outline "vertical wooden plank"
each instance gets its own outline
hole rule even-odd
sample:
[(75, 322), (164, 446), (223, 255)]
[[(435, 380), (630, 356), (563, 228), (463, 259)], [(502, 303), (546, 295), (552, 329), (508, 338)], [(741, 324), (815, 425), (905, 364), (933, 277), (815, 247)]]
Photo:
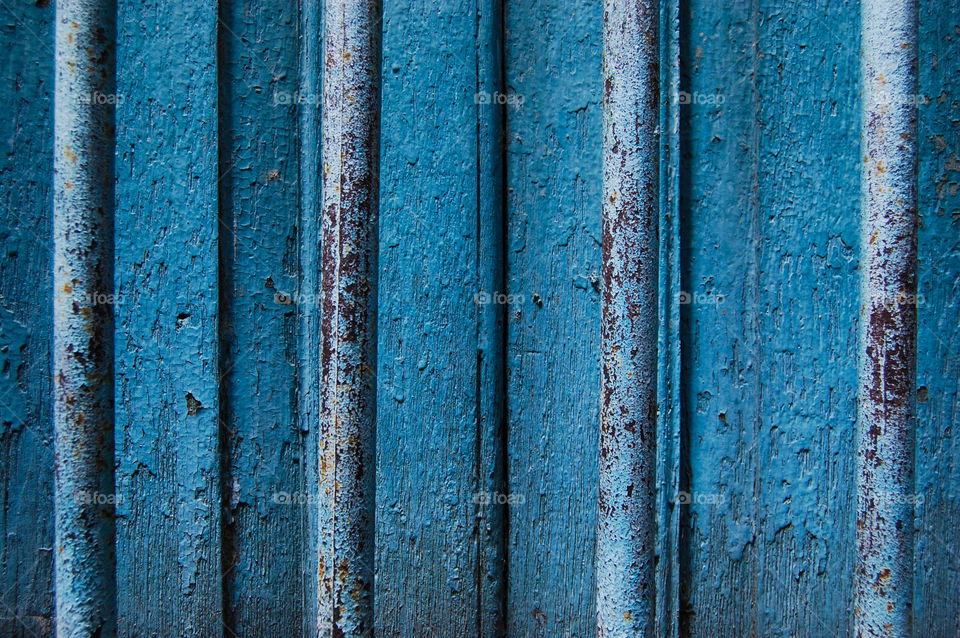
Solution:
[(0, 439), (2, 506), (0, 510), (0, 634), (13, 637), (51, 636), (54, 630), (53, 565), (54, 561), (52, 400), (51, 349), (52, 317), (51, 288), (52, 238), (52, 175), (54, 64), (53, 36), (54, 6), (19, 2), (4, 9), (0, 27), (0, 45), (6, 53), (0, 61), (0, 102), (6, 115), (0, 122), (0, 138), (5, 152), (0, 155), (0, 190), (4, 214), (0, 222), (0, 243), (5, 247), (0, 265)]
[(376, 422), (377, 310), (381, 37), (381, 9), (379, 0), (329, 0), (324, 7), (324, 75), (321, 137), (323, 170), (321, 239), (322, 257), (320, 460), (318, 636), (373, 636)]
[(656, 440), (656, 507), (657, 511), (656, 526), (656, 635), (677, 638), (679, 630), (680, 536), (680, 508), (677, 503), (680, 486), (681, 441), (680, 436), (680, 352), (680, 314), (682, 306), (680, 236), (680, 114), (683, 107), (680, 102), (680, 0), (666, 0), (661, 6), (660, 174), (659, 220), (660, 236), (659, 248), (660, 272), (658, 302), (658, 416)]
[(918, 5), (916, 0), (861, 0), (862, 91), (861, 156), (860, 305), (858, 356), (857, 466), (857, 543), (853, 629), (856, 637), (912, 636), (914, 511), (914, 461), (915, 443), (917, 303), (917, 170), (918, 166), (917, 105)]
[(118, 8), (117, 94), (123, 96), (117, 110), (117, 158), (116, 279), (117, 487), (122, 500), (117, 507), (118, 633), (123, 636), (168, 635), (216, 636), (222, 634), (218, 353), (217, 112), (217, 5), (205, 0), (193, 0), (183, 3), (121, 1)]
[(501, 3), (497, 0), (479, 0), (466, 11), (460, 2), (404, 2), (387, 7), (384, 26), (384, 132), (378, 447), (377, 632), (390, 636), (502, 635), (504, 584), (503, 526), (508, 496), (503, 481), (503, 317), (507, 309), (503, 275), (502, 129), (505, 105), (501, 74)]
[(298, 73), (298, 2), (266, 3), (250, 0), (221, 1), (219, 40), (220, 239), (221, 437), (224, 447), (223, 499), (226, 516), (223, 525), (224, 614), (229, 636), (296, 636), (301, 630), (305, 605), (302, 578), (307, 524), (310, 509), (316, 506), (316, 488), (306, 489), (303, 473), (306, 437), (297, 423), (297, 312), (318, 299), (298, 296), (297, 224), (298, 220), (298, 111), (303, 103), (318, 100), (320, 95), (300, 93)]
[(116, 4), (111, 0), (64, 0), (57, 5), (55, 33), (55, 72), (53, 256), (53, 397), (55, 460), (55, 566), (57, 635), (63, 637), (114, 636), (115, 630), (113, 436), (113, 309), (109, 301), (113, 288), (113, 208), (114, 110), (115, 32)]
[(523, 99), (521, 108), (508, 109), (507, 167), (508, 242), (507, 246), (508, 292), (519, 302), (508, 307), (507, 376), (509, 492), (519, 501), (509, 509), (508, 634), (520, 636), (593, 636), (595, 623), (593, 547), (596, 540), (596, 513), (600, 383), (601, 135), (601, 32), (603, 21), (601, 3), (564, 0), (507, 2), (505, 9), (506, 93)]
[(603, 121), (602, 339), (602, 396), (600, 416), (598, 522), (596, 554), (597, 586), (597, 636), (653, 636), (655, 613), (655, 503), (658, 342), (660, 134), (659, 1), (608, 0), (604, 2), (603, 59), (604, 94)]
[[(299, 93), (307, 98), (298, 103), (298, 186), (299, 200), (297, 304), (298, 337), (297, 366), (297, 415), (301, 440), (303, 470), (299, 493), (319, 495), (319, 474), (318, 451), (320, 388), (320, 224), (321, 213), (320, 186), (322, 181), (320, 169), (321, 87), (323, 41), (321, 0), (304, 0), (300, 2), (299, 23)], [(316, 632), (318, 600), (318, 508), (311, 503), (301, 521), (300, 535), (303, 539), (301, 588), (303, 593), (302, 625), (301, 636), (311, 636)]]
[(960, 1), (920, 1), (919, 110), (918, 132), (920, 157), (918, 194), (920, 216), (918, 270), (918, 334), (916, 492), (909, 499), (916, 508), (917, 520), (914, 581), (915, 632), (927, 635), (949, 635), (955, 633), (960, 612), (960, 599), (956, 595), (956, 585), (960, 576), (956, 523), (960, 518), (960, 475), (955, 470), (960, 464), (960, 448), (953, 443), (960, 417), (960, 228), (960, 99), (957, 82), (960, 72)]
[(855, 356), (858, 171), (858, 17), (856, 3), (785, 3), (756, 0), (724, 4), (692, 2), (682, 13), (682, 135), (681, 200), (684, 303), (682, 307), (684, 456), (687, 469), (678, 503), (683, 517), (681, 635), (848, 635), (852, 588), (854, 499)]

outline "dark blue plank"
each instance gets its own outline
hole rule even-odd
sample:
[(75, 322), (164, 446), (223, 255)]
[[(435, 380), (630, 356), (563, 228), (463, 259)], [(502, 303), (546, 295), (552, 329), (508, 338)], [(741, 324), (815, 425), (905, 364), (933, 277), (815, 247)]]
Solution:
[(51, 331), (51, 244), (53, 113), (53, 4), (13, 3), (0, 8), (0, 42), (5, 53), (0, 61), (3, 113), (0, 129), (4, 152), (0, 156), (0, 189), (3, 211), (0, 221), (0, 242), (5, 250), (0, 265), (0, 456), (0, 485), (4, 492), (0, 516), (0, 634), (13, 637), (53, 635), (53, 467), (50, 363)]
[(296, 2), (272, 3), (234, 1), (220, 3), (220, 180), (220, 244), (221, 434), (226, 462), (223, 468), (224, 501), (223, 552), (226, 624), (236, 636), (296, 635), (303, 626), (305, 537), (309, 512), (315, 501), (304, 488), (304, 446), (307, 438), (297, 422), (297, 312), (317, 300), (297, 297), (298, 275), (297, 233), (298, 213), (298, 111), (302, 103), (298, 83), (298, 8)]
[(919, 121), (920, 170), (918, 187), (920, 220), (919, 243), (916, 494), (917, 534), (914, 580), (914, 635), (955, 635), (960, 617), (960, 600), (956, 595), (956, 584), (960, 575), (960, 550), (958, 546), (957, 522), (960, 518), (960, 473), (960, 449), (953, 443), (960, 417), (960, 91), (960, 2), (927, 0), (920, 2)]

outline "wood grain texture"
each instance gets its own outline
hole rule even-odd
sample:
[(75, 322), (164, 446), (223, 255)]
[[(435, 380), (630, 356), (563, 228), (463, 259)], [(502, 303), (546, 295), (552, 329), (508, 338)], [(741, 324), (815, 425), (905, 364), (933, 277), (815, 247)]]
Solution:
[(848, 635), (852, 588), (853, 458), (858, 194), (858, 20), (856, 3), (782, 3), (757, 0), (723, 5), (694, 2), (682, 12), (684, 88), (682, 189), (683, 285), (688, 301), (683, 311), (683, 407), (687, 504), (683, 515), (681, 635)]
[(219, 424), (217, 163), (218, 131), (216, 52), (217, 4), (201, 0), (174, 5), (162, 2), (121, 2), (118, 8), (117, 92), (124, 97), (117, 110), (116, 321), (117, 490), (124, 498), (117, 508), (118, 633), (122, 636), (219, 635), (222, 631)]
[(230, 636), (296, 635), (301, 629), (306, 604), (303, 577), (309, 509), (316, 506), (316, 490), (304, 486), (306, 431), (300, 429), (297, 417), (298, 312), (317, 303), (316, 297), (298, 295), (297, 229), (300, 197), (298, 185), (298, 113), (305, 101), (318, 99), (299, 90), (298, 7), (296, 2), (267, 3), (238, 0), (220, 3), (219, 56), (220, 179), (220, 242), (221, 438), (224, 462), (221, 479), (225, 517), (223, 525), (223, 563), (226, 625)]
[(3, 501), (0, 510), (0, 634), (12, 637), (52, 636), (54, 628), (53, 571), (53, 467), (51, 371), (52, 202), (53, 92), (53, 33), (54, 7), (19, 3), (1, 9), (0, 43), (5, 54), (0, 59), (0, 97), (5, 115), (0, 121), (0, 136), (4, 151), (0, 156), (0, 243), (3, 247), (3, 258), (0, 262), (0, 459), (0, 487)]
[(960, 3), (955, 0), (943, 2), (920, 1), (919, 112), (918, 126), (920, 166), (918, 188), (920, 220), (919, 241), (916, 496), (917, 531), (914, 558), (914, 624), (916, 636), (955, 636), (960, 626), (960, 601), (955, 594), (960, 570), (960, 549), (957, 545), (957, 523), (960, 518), (960, 449), (955, 442), (960, 421), (960, 192)]
[[(300, 55), (298, 80), (299, 92), (307, 99), (298, 101), (298, 173), (299, 219), (297, 230), (298, 264), (297, 291), (297, 418), (300, 432), (303, 470), (299, 490), (302, 495), (316, 493), (319, 485), (318, 449), (320, 388), (319, 381), (320, 308), (318, 303), (320, 292), (320, 128), (321, 124), (320, 91), (322, 76), (322, 0), (304, 0), (300, 5), (299, 17)], [(310, 504), (306, 509), (306, 516), (300, 519), (301, 527), (299, 531), (303, 549), (301, 556), (301, 585), (304, 603), (302, 610), (302, 636), (313, 636), (317, 628), (318, 586), (318, 508)]]
[(497, 2), (479, 2), (468, 12), (460, 3), (446, 1), (437, 3), (405, 2), (385, 6), (381, 227), (377, 528), (377, 633), (388, 636), (493, 636), (500, 619), (502, 504), (498, 504), (497, 462), (501, 352), (502, 310), (494, 303), (495, 293), (504, 293), (499, 273), (501, 197), (499, 182), (497, 79)]
[(601, 31), (603, 20), (600, 3), (552, 0), (544, 2), (507, 2), (505, 17), (506, 93), (524, 97), (521, 107), (508, 110), (507, 138), (508, 272), (507, 292), (523, 302), (508, 307), (507, 378), (509, 492), (524, 501), (510, 508), (509, 533), (508, 635), (520, 636), (593, 636), (595, 623), (594, 573), (600, 386), (601, 98)]
[[(376, 630), (384, 636), (502, 636), (547, 637), (594, 635), (594, 543), (600, 384), (600, 3), (520, 0), (500, 6), (405, 1), (385, 7), (378, 450)], [(320, 2), (273, 4), (235, 0), (218, 5), (191, 0), (185, 5), (119, 3), (116, 313), (119, 628), (122, 636), (316, 635), (317, 452), (319, 413), (319, 189)], [(665, 7), (663, 73), (658, 511), (658, 631), (669, 636), (850, 636), (853, 593), (855, 360), (858, 205), (859, 3), (850, 1), (694, 0)], [(47, 636), (54, 632), (50, 346), (53, 5), (9, 2), (1, 11), (3, 97), (0, 237), (7, 257), (0, 264), (0, 635)], [(960, 186), (960, 25), (958, 0), (920, 1), (920, 205), (915, 636), (955, 636), (960, 622), (956, 435), (960, 411)], [(512, 302), (476, 305), (477, 292), (510, 294)], [(477, 103), (480, 92), (505, 95), (501, 108)], [(513, 499), (509, 507), (474, 500), (498, 492)], [(674, 54), (681, 60), (682, 84), (670, 85)]]

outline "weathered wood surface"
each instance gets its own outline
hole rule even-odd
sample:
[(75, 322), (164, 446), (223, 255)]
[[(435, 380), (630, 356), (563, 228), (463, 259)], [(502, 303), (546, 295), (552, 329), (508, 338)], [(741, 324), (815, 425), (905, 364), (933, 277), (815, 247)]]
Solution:
[(0, 44), (4, 52), (0, 69), (2, 112), (0, 132), (4, 152), (0, 156), (0, 194), (3, 210), (0, 219), (0, 243), (3, 247), (3, 258), (0, 262), (0, 458), (0, 486), (3, 496), (0, 511), (0, 634), (12, 637), (51, 636), (54, 628), (53, 571), (53, 459), (51, 382), (52, 296), (52, 175), (54, 64), (53, 42), (54, 6), (18, 2), (4, 9), (0, 27)]
[(118, 632), (119, 636), (216, 635), (223, 631), (221, 547), (220, 371), (218, 329), (218, 178), (217, 4), (206, 0), (181, 3), (121, 1), (118, 8), (117, 94), (123, 96), (117, 109), (116, 194), (116, 491), (123, 499), (117, 506), (117, 560)]
[(957, 522), (960, 518), (960, 449), (954, 442), (960, 422), (960, 88), (960, 0), (949, 0), (942, 2), (920, 1), (919, 108), (918, 130), (920, 163), (918, 189), (920, 225), (918, 241), (918, 344), (916, 454), (917, 531), (914, 558), (914, 635), (955, 635), (960, 625), (960, 604), (955, 593), (960, 572), (960, 550), (957, 545)]
[(229, 636), (292, 636), (300, 633), (308, 590), (304, 588), (307, 521), (317, 493), (305, 486), (305, 445), (310, 430), (301, 428), (297, 418), (298, 315), (318, 299), (298, 296), (299, 263), (297, 244), (299, 201), (298, 110), (299, 92), (298, 9), (297, 2), (267, 3), (243, 0), (220, 3), (219, 34), (219, 170), (220, 342), (220, 376), (223, 512), (224, 617)]
[[(526, 1), (499, 7), (409, 2), (385, 7), (381, 223), (376, 625), (384, 635), (495, 635), (501, 617), (514, 637), (594, 635), (594, 553), (600, 384), (600, 4)], [(316, 497), (318, 297), (320, 29), (318, 3), (264, 7), (251, 2), (119, 5), (116, 360), (119, 626), (121, 635), (314, 635), (315, 510), (273, 503), (274, 489), (305, 500)], [(723, 4), (694, 1), (663, 32), (664, 50), (678, 40), (682, 74), (678, 104), (664, 103), (663, 135), (677, 114), (680, 154), (660, 161), (679, 163), (675, 191), (663, 188), (664, 207), (680, 206), (679, 229), (660, 221), (681, 243), (661, 245), (661, 398), (659, 454), (658, 622), (667, 635), (688, 635), (851, 636), (854, 548), (854, 459), (859, 183), (859, 5), (855, 2), (744, 0)], [(0, 634), (49, 636), (54, 628), (50, 342), (53, 7), (9, 2), (3, 24), (6, 152), (0, 161), (5, 259), (0, 265), (0, 393), (2, 409)], [(919, 286), (915, 635), (954, 636), (957, 628), (957, 450), (951, 443), (960, 408), (958, 279), (960, 3), (920, 1)], [(514, 500), (508, 507), (477, 506), (475, 493), (499, 491)], [(508, 96), (500, 111), (475, 103), (479, 89)], [(302, 103), (274, 107), (274, 93), (300, 87)], [(514, 296), (510, 304), (475, 305), (480, 291)], [(681, 375), (664, 372), (680, 345)], [(292, 293), (294, 304), (275, 303), (275, 293)]]
[(507, 293), (516, 295), (516, 303), (507, 308), (508, 490), (524, 501), (509, 507), (507, 634), (519, 636), (592, 636), (595, 628), (594, 576), (600, 391), (601, 97), (601, 31), (603, 20), (601, 3), (563, 0), (525, 1), (505, 3), (506, 82), (504, 92), (522, 99), (522, 105), (507, 110)]
[(681, 195), (683, 287), (688, 296), (682, 311), (684, 492), (689, 495), (682, 516), (680, 632), (684, 635), (849, 635), (853, 548), (853, 445), (857, 300), (858, 175), (858, 18), (856, 2), (761, 2), (695, 3), (681, 28), (683, 80)]
[(496, 63), (498, 2), (479, 2), (468, 10), (460, 2), (388, 2), (384, 17), (383, 110), (378, 451), (377, 628), (384, 636), (494, 635), (500, 615), (502, 504), (498, 504), (498, 461), (502, 352), (502, 307), (496, 303), (497, 293), (504, 294), (498, 257), (502, 235), (499, 142), (498, 67)]

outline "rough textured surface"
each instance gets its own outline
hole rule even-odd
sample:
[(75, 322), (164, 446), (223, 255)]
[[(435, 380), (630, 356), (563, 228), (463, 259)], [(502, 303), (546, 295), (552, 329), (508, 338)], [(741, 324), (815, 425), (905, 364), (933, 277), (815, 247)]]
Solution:
[[(506, 82), (496, 76), (496, 7), (405, 3), (387, 6), (385, 56), (377, 520), (377, 632), (386, 635), (495, 635), (506, 599), (510, 636), (593, 636), (597, 444), (600, 411), (601, 9), (599, 3), (514, 2), (505, 8)], [(220, 595), (235, 632), (316, 635), (316, 508), (273, 504), (273, 489), (303, 500), (316, 495), (319, 383), (319, 253), (319, 155), (320, 15), (318, 2), (273, 6), (237, 1), (216, 5), (121, 4), (117, 254), (118, 448), (121, 635), (233, 635), (219, 621)], [(657, 635), (851, 636), (854, 591), (856, 330), (858, 317), (859, 121), (859, 2), (697, 2), (664, 6), (664, 61), (682, 58), (683, 83), (663, 67), (658, 470)], [(45, 636), (53, 633), (52, 300), (53, 4), (42, 1), (2, 5), (4, 105), (0, 236), (7, 256), (0, 264), (0, 526), (0, 635)], [(957, 0), (923, 0), (920, 4), (920, 200), (914, 636), (955, 636), (957, 629), (958, 454), (953, 429), (960, 418), (960, 242), (960, 120)], [(520, 295), (511, 303), (476, 306), (477, 291)], [(498, 415), (509, 398), (509, 473)], [(297, 82), (303, 95), (275, 108), (273, 93)], [(507, 96), (498, 110), (475, 102), (480, 90)], [(474, 495), (498, 490), (513, 503), (480, 505)], [(295, 303), (273, 308), (266, 277)], [(677, 320), (682, 316), (682, 385), (677, 383)], [(220, 398), (240, 437), (217, 425)], [(506, 243), (497, 224), (505, 198), (510, 210)], [(236, 298), (228, 278), (257, 283)], [(249, 505), (260, 488), (269, 490), (265, 511)], [(505, 153), (509, 192), (498, 186)], [(299, 20), (300, 48), (294, 55), (293, 23)], [(225, 225), (216, 226), (217, 190)], [(252, 377), (262, 394), (244, 393)], [(496, 149), (505, 124), (507, 148)]]
[(4, 152), (0, 154), (0, 245), (4, 246), (0, 267), (0, 475), (0, 635), (14, 637), (53, 635), (53, 565), (54, 561), (52, 400), (51, 349), (52, 331), (52, 171), (54, 79), (54, 7), (22, 3), (5, 8), (0, 23), (0, 45), (5, 53), (0, 59), (0, 101), (5, 115), (0, 121), (0, 138)]
[(861, 7), (862, 91), (861, 152), (860, 305), (858, 360), (856, 555), (853, 630), (857, 638), (912, 635), (914, 513), (914, 478), (917, 306), (917, 53), (917, 1), (862, 0)]
[(483, 1), (467, 12), (459, 2), (403, 2), (386, 8), (384, 27), (384, 71), (378, 451), (378, 548), (377, 613), (378, 633), (388, 636), (496, 636), (503, 619), (503, 517), (509, 506), (502, 480), (503, 316), (507, 310), (502, 275), (502, 192), (501, 129), (505, 107), (495, 97), (503, 92), (499, 74), (499, 3)]
[(920, 217), (918, 287), (918, 333), (916, 490), (917, 502), (917, 529), (914, 556), (914, 635), (954, 635), (960, 625), (960, 602), (955, 592), (960, 575), (960, 556), (957, 544), (957, 522), (960, 518), (960, 448), (954, 439), (960, 419), (960, 89), (960, 0), (938, 1), (925, 0), (920, 3), (919, 108), (918, 130), (920, 167), (918, 196)]
[(57, 5), (55, 33), (55, 72), (53, 256), (53, 411), (54, 421), (56, 630), (59, 637), (114, 636), (116, 617), (114, 578), (113, 393), (113, 193), (114, 85), (115, 6), (111, 0), (65, 0)]
[(656, 470), (656, 565), (655, 636), (678, 636), (680, 570), (679, 566), (680, 514), (683, 505), (677, 502), (680, 491), (681, 412), (680, 407), (681, 369), (680, 313), (685, 300), (681, 286), (680, 219), (680, 114), (686, 105), (680, 105), (680, 0), (668, 0), (661, 5), (660, 128), (660, 206), (659, 210), (660, 250), (658, 309), (659, 313), (658, 358), (658, 406)]
[(524, 303), (508, 306), (507, 377), (509, 493), (525, 500), (510, 508), (508, 528), (508, 635), (530, 637), (583, 637), (595, 634), (594, 572), (600, 396), (601, 122), (601, 31), (603, 20), (601, 3), (576, 0), (518, 1), (505, 3), (505, 93), (523, 97), (522, 107), (507, 109), (507, 294), (521, 295)]
[(731, 3), (695, 2), (682, 12), (681, 219), (683, 282), (683, 449), (682, 515), (680, 635), (848, 636), (853, 586), (854, 458), (859, 173), (858, 150), (859, 20), (856, 2), (779, 2), (750, 0)]
[(604, 91), (603, 114), (603, 189), (601, 353), (602, 357), (597, 550), (597, 636), (653, 636), (655, 592), (655, 503), (658, 339), (659, 239), (660, 75), (659, 2), (609, 0), (604, 5), (603, 58)]
[(218, 142), (216, 51), (217, 6), (212, 1), (194, 0), (185, 3), (121, 2), (118, 9), (117, 93), (123, 97), (117, 109), (116, 194), (116, 362), (117, 490), (123, 501), (117, 505), (117, 560), (118, 632), (121, 636), (218, 635), (223, 629), (222, 619), (220, 454), (219, 445), (217, 156)]
[[(299, 22), (300, 46), (299, 93), (307, 97), (298, 104), (299, 135), (298, 144), (299, 198), (297, 308), (298, 340), (297, 365), (297, 421), (302, 442), (300, 494), (318, 495), (319, 480), (318, 447), (320, 389), (319, 385), (320, 345), (320, 185), (322, 181), (320, 169), (320, 130), (321, 126), (320, 91), (322, 76), (322, 0), (303, 0), (300, 4)], [(312, 636), (316, 632), (318, 602), (318, 510), (315, 500), (306, 507), (306, 517), (301, 519), (301, 582), (304, 604), (299, 612), (302, 616), (302, 636)]]
[(305, 486), (305, 447), (309, 430), (299, 430), (297, 419), (297, 312), (311, 312), (318, 303), (316, 296), (298, 295), (298, 110), (309, 97), (298, 89), (298, 7), (295, 1), (265, 3), (245, 0), (220, 3), (219, 47), (220, 237), (221, 440), (224, 462), (221, 479), (224, 510), (223, 530), (224, 614), (229, 636), (292, 636), (299, 633), (305, 620), (304, 559), (310, 508), (316, 507), (316, 489)]
[(322, 137), (321, 308), (319, 498), (318, 632), (322, 636), (373, 636), (373, 623), (376, 456), (378, 222), (379, 200), (381, 9), (379, 0), (329, 0), (324, 6), (324, 55)]

